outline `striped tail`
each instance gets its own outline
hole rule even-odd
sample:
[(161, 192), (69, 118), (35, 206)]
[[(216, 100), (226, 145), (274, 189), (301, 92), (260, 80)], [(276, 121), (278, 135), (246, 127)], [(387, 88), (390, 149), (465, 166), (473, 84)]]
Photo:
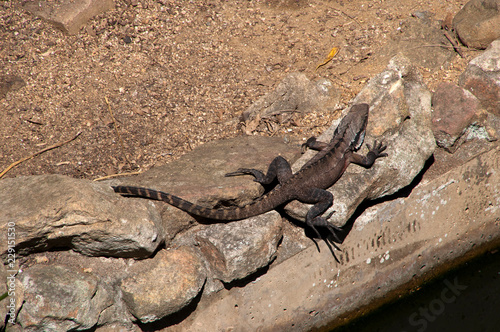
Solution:
[(112, 186), (115, 192), (121, 194), (152, 199), (155, 200), (163, 201), (188, 213), (194, 215), (209, 219), (228, 221), (240, 220), (261, 214), (272, 210), (283, 202), (275, 203), (273, 199), (269, 195), (265, 195), (259, 199), (243, 207), (239, 207), (223, 209), (211, 209), (192, 203), (177, 196), (160, 191), (141, 187), (127, 186)]

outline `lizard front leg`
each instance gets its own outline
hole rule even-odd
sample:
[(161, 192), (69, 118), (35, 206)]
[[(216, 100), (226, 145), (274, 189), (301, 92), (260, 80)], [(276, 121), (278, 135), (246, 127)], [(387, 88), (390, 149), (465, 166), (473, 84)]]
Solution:
[(351, 162), (357, 164), (366, 168), (370, 168), (374, 163), (377, 158), (386, 157), (388, 153), (382, 153), (387, 147), (380, 142), (374, 141), (373, 149), (368, 143), (367, 146), (369, 150), (366, 156), (358, 155), (360, 154), (353, 153), (351, 157)]
[(277, 179), (280, 184), (286, 181), (293, 175), (292, 172), (291, 167), (287, 160), (280, 156), (278, 156), (271, 162), (265, 175), (260, 171), (255, 169), (241, 168), (234, 172), (229, 173), (225, 174), (226, 177), (244, 175), (253, 175), (255, 179), (253, 180), (263, 185), (268, 185), (272, 183)]

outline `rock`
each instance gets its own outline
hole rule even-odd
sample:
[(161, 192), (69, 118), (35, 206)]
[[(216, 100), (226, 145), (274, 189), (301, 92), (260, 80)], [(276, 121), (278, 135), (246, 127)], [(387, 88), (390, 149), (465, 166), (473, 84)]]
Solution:
[(303, 113), (316, 111), (317, 112), (324, 112), (333, 111), (337, 105), (339, 94), (333, 86), (332, 82), (327, 79), (320, 79), (315, 82), (311, 82), (304, 73), (291, 73), (283, 79), (273, 91), (260, 98), (249, 107), (243, 114), (243, 119), (246, 124), (246, 131), (248, 135), (258, 126), (260, 119), (267, 118), (271, 118), (284, 115), (282, 120), (293, 117), (293, 112), (299, 112)]
[(463, 135), (468, 127), (472, 124), (474, 120), (478, 120), (480, 116), (480, 102), (472, 93), (452, 83), (440, 83), (436, 89), (432, 97), (433, 113), (432, 123), (433, 127), (433, 131), (437, 144), (450, 152), (454, 152), (458, 148), (460, 144), (455, 144), (459, 138)]
[(493, 41), (488, 49), (482, 54), (470, 61), (466, 69), (461, 75), (459, 79), (459, 85), (470, 91), (480, 100), (483, 107), (488, 111), (500, 117), (500, 38), (499, 40)]
[[(144, 204), (133, 200), (127, 201), (116, 195), (108, 185), (57, 175), (41, 175), (0, 180), (0, 233), (5, 234), (9, 223), (15, 223), (16, 255), (26, 255), (33, 252), (58, 248), (70, 248), (86, 255), (142, 258), (149, 257), (163, 241), (164, 237), (159, 215), (151, 204)], [(7, 241), (1, 241), (0, 248), (1, 257), (6, 257)]]
[(262, 268), (268, 266), (275, 257), (278, 245), (282, 236), (282, 219), (278, 212), (272, 211), (261, 216), (249, 218), (244, 220), (223, 224), (221, 223), (210, 225), (194, 232), (188, 235), (194, 237), (199, 243), (200, 250), (204, 255), (212, 268), (213, 274), (213, 278), (221, 280), (226, 283), (239, 279), (243, 279)]
[[(436, 145), (431, 128), (431, 95), (416, 68), (413, 67), (408, 59), (400, 55), (391, 60), (386, 70), (373, 78), (353, 100), (353, 104), (366, 103), (370, 104), (370, 115), (365, 142), (372, 145), (374, 140), (382, 141), (387, 147), (388, 157), (377, 160), (372, 168), (366, 169), (356, 165), (351, 165), (337, 183), (329, 190), (334, 196), (334, 204), (324, 215), (334, 212), (328, 221), (339, 226), (343, 225), (354, 212), (358, 205), (365, 199), (373, 199), (392, 194), (410, 184), (423, 167), (428, 158), (432, 155)], [(303, 220), (311, 205), (301, 204), (292, 201), (285, 208), (286, 212), (297, 219)], [(298, 170), (302, 165), (314, 155), (315, 151), (308, 151), (293, 167), (294, 171)], [(338, 123), (335, 123), (318, 140), (326, 142), (330, 140)], [(368, 150), (365, 143), (359, 153), (366, 154)], [(347, 108), (342, 114), (347, 113)]]
[[(223, 177), (226, 173), (234, 171), (240, 167), (261, 169), (265, 171), (273, 159), (279, 154), (291, 163), (300, 156), (300, 147), (296, 144), (287, 144), (283, 142), (283, 138), (275, 138), (256, 136), (252, 137), (240, 137), (208, 143), (181, 157), (176, 162), (153, 168), (135, 177), (117, 179), (107, 182), (113, 185), (131, 185), (152, 188), (176, 195), (189, 201), (209, 207), (240, 206), (247, 204), (263, 193), (262, 187), (249, 176)], [(158, 208), (161, 214), (168, 244), (170, 240), (179, 232), (193, 226), (193, 217), (182, 211), (163, 202), (145, 200), (140, 198), (128, 198), (124, 197), (120, 199), (125, 203), (133, 200), (142, 205), (152, 204)]]
[(499, 139), (500, 137), (500, 117), (488, 112), (483, 122), (484, 126), (484, 130), (486, 131), (487, 137), (483, 137), (485, 138), (489, 141), (495, 141)]
[[(28, 259), (24, 260), (19, 270), (28, 271), (35, 265), (38, 269), (42, 264), (48, 269), (54, 266), (64, 266), (67, 270), (74, 271), (81, 271), (95, 279), (105, 288), (110, 290), (110, 296), (112, 300), (112, 304), (107, 306), (99, 315), (98, 324), (100, 326), (116, 325), (130, 331), (135, 330), (133, 322), (137, 319), (130, 314), (126, 305), (123, 300), (122, 292), (118, 286), (123, 279), (131, 275), (130, 270), (136, 260), (130, 259), (85, 256), (73, 251), (54, 251), (31, 254)], [(147, 259), (143, 262), (149, 262), (154, 267), (154, 259)], [(24, 324), (24, 321), (18, 321), (16, 325)], [(18, 296), (20, 301), (19, 306), (20, 308), (22, 303), (22, 298)]]
[(6, 97), (7, 93), (13, 91), (19, 90), (20, 89), (26, 85), (26, 83), (20, 76), (12, 75), (3, 75), (5, 76), (0, 76), (0, 100)]
[(152, 259), (134, 262), (130, 269), (131, 275), (121, 282), (121, 286), (125, 303), (132, 314), (143, 323), (154, 322), (180, 310), (190, 303), (199, 293), (205, 282), (206, 276), (202, 261), (193, 248), (181, 247), (182, 248), (161, 251)]
[(82, 26), (90, 19), (95, 16), (114, 8), (114, 4), (113, 0), (72, 0), (48, 1), (41, 1), (27, 1), (23, 3), (23, 8), (34, 15), (39, 16), (53, 24), (57, 28), (68, 34), (72, 35), (77, 34)]
[(23, 303), (17, 319), (21, 326), (26, 330), (50, 331), (87, 330), (93, 327), (97, 324), (101, 312), (112, 304), (111, 289), (100, 283), (93, 275), (83, 272), (71, 270), (66, 267), (58, 265), (52, 266), (35, 265), (23, 271), (18, 277), (20, 283), (18, 291)]
[(488, 47), (492, 41), (500, 38), (500, 0), (471, 0), (456, 14), (453, 20), (453, 25), (461, 41), (467, 46), (473, 48), (484, 49)]
[[(208, 277), (207, 292), (219, 290), (218, 280), (230, 282), (238, 278), (243, 278), (269, 264), (276, 255), (276, 250), (282, 235), (281, 218), (277, 212), (271, 212), (261, 217), (228, 224), (200, 225), (191, 240), (199, 242), (198, 247), (159, 251), (154, 258), (137, 262), (114, 258), (80, 256), (84, 255), (145, 258), (158, 249), (164, 238), (159, 213), (156, 208), (161, 202), (121, 197), (113, 192), (108, 183), (97, 183), (55, 175), (46, 175), (1, 180), (0, 185), (1, 232), (6, 234), (8, 224), (16, 226), (16, 253), (23, 255), (32, 254), (20, 269), (27, 271), (43, 269), (29, 262), (45, 263), (45, 268), (61, 266), (72, 271), (84, 271), (101, 285), (121, 285), (122, 292), (112, 293), (113, 304), (105, 307), (99, 315), (99, 325), (115, 324), (130, 329), (132, 320), (138, 319), (144, 323), (158, 320), (183, 308), (197, 296)], [(169, 169), (172, 183), (183, 189), (191, 188), (191, 195), (202, 197), (213, 204), (224, 205), (228, 202), (244, 204), (260, 194), (261, 188), (247, 177), (224, 178), (223, 174), (243, 166), (265, 169), (279, 151), (292, 161), (299, 151), (298, 145), (283, 145), (281, 138), (247, 137), (215, 144), (208, 144), (176, 162), (177, 166)], [(34, 316), (35, 308), (29, 307), (18, 319), (18, 323), (43, 329), (52, 321)], [(66, 321), (60, 319), (62, 309), (56, 306), (52, 314), (48, 308), (42, 314), (53, 317), (61, 330), (72, 328)], [(154, 169), (133, 180), (152, 181), (151, 186), (162, 182), (162, 172)], [(38, 273), (31, 278), (37, 283), (44, 283), (44, 273)], [(56, 270), (65, 278), (78, 278), (63, 271)], [(171, 213), (165, 213), (165, 224), (170, 222)], [(1, 251), (5, 257), (7, 248), (5, 240)], [(204, 176), (192, 175), (193, 168)], [(55, 247), (59, 251), (42, 253)], [(24, 299), (18, 297), (17, 309)], [(220, 179), (230, 182), (220, 186)], [(78, 330), (79, 318), (73, 322)], [(60, 251), (72, 248), (74, 252)], [(67, 314), (69, 322), (75, 319)], [(248, 160), (248, 154), (256, 157)], [(81, 324), (89, 325), (88, 320)], [(165, 285), (170, 287), (166, 292)]]
[[(398, 54), (402, 54), (410, 60), (412, 64), (421, 67), (436, 70), (448, 64), (457, 55), (444, 35), (437, 20), (433, 19), (434, 15), (428, 12), (415, 12), (412, 17), (408, 18), (402, 22), (397, 33), (393, 34), (387, 44), (380, 51), (380, 57), (386, 61), (388, 61)], [(446, 47), (433, 47), (436, 45), (442, 45)], [(431, 47), (425, 47), (429, 45), (434, 45)]]

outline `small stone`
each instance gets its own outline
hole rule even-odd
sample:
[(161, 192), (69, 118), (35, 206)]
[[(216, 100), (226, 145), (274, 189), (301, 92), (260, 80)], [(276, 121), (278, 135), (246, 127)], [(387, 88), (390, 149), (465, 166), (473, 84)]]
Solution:
[(487, 48), (490, 43), (500, 37), (500, 0), (471, 0), (458, 12), (453, 20), (453, 25), (461, 41), (469, 47), (481, 49)]
[(7, 93), (18, 90), (25, 86), (26, 84), (24, 80), (19, 76), (13, 75), (3, 75), (5, 76), (0, 76), (0, 100), (6, 97)]
[[(233, 223), (221, 223), (210, 225), (200, 231), (195, 233), (195, 237), (204, 239), (211, 243), (207, 244), (204, 240), (200, 243), (200, 247), (204, 253), (210, 248), (215, 247), (222, 257), (224, 264), (224, 268), (217, 269), (220, 274), (216, 277), (225, 282), (230, 282), (238, 279), (242, 279), (268, 265), (275, 258), (278, 245), (282, 236), (282, 218), (277, 212), (272, 211), (263, 215), (250, 218)], [(212, 260), (207, 259), (211, 264)]]

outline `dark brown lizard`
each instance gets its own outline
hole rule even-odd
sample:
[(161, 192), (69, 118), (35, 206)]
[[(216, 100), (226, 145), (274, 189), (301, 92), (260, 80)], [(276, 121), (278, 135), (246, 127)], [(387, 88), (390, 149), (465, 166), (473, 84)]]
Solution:
[(265, 194), (246, 206), (222, 209), (210, 209), (187, 201), (174, 195), (151, 189), (128, 186), (113, 186), (115, 192), (131, 196), (136, 196), (163, 201), (180, 209), (190, 214), (213, 220), (226, 221), (240, 220), (265, 213), (293, 200), (297, 200), (303, 203), (314, 204), (306, 216), (306, 224), (313, 229), (317, 236), (321, 237), (316, 227), (326, 227), (336, 240), (340, 240), (335, 233), (338, 229), (327, 221), (322, 215), (333, 203), (333, 195), (325, 190), (333, 185), (341, 176), (350, 163), (355, 163), (367, 168), (371, 167), (377, 158), (386, 157), (387, 153), (382, 153), (387, 147), (375, 141), (373, 147), (367, 144), (369, 151), (365, 157), (354, 152), (362, 146), (368, 119), (369, 109), (368, 104), (358, 104), (352, 106), (348, 114), (344, 117), (334, 133), (332, 140), (328, 143), (320, 142), (314, 137), (309, 138), (303, 147), (320, 151), (312, 158), (297, 172), (293, 174), (289, 163), (281, 156), (276, 157), (271, 163), (265, 176), (260, 170), (241, 168), (234, 172), (226, 174), (226, 176), (253, 175), (255, 181), (265, 186), (269, 186), (277, 180), (278, 184)]

